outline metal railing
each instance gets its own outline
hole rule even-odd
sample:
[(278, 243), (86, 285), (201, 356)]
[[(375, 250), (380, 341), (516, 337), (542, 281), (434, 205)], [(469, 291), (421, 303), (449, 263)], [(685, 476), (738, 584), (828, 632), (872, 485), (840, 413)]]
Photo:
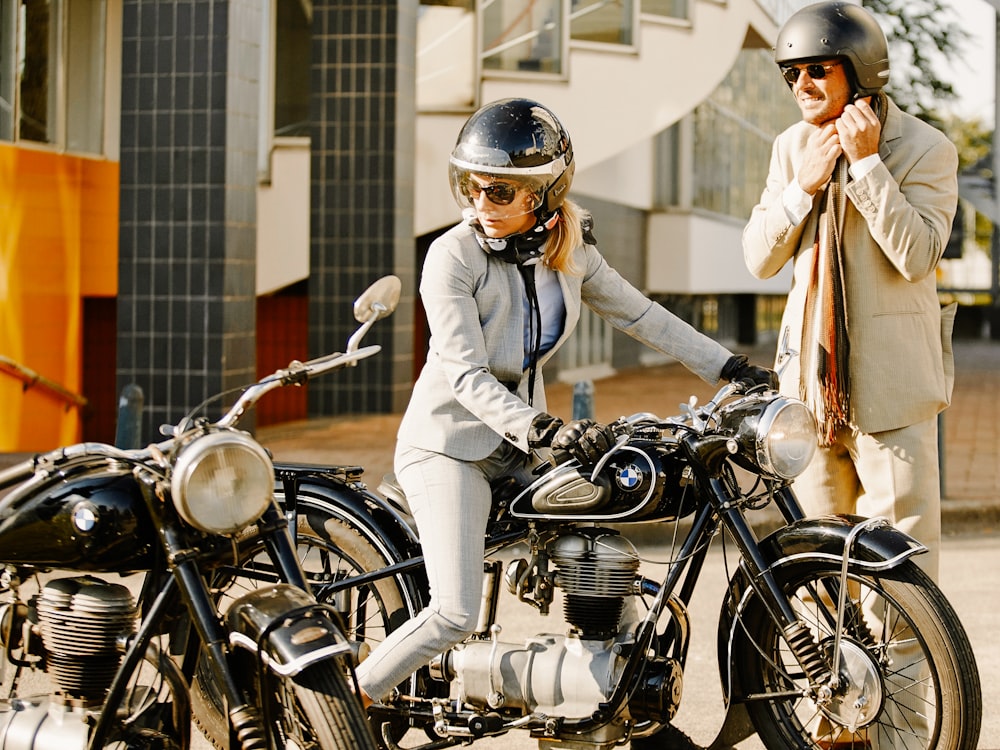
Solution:
[(58, 399), (66, 403), (67, 409), (71, 407), (82, 409), (88, 405), (88, 400), (83, 396), (73, 392), (56, 382), (40, 374), (4, 355), (0, 355), (0, 372), (4, 372), (14, 377), (22, 382), (24, 391), (37, 387), (51, 394)]

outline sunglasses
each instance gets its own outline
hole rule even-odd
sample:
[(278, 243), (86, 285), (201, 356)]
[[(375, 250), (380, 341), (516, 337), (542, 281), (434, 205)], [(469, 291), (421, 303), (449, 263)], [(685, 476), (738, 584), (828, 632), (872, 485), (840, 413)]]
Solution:
[(499, 182), (482, 185), (467, 177), (462, 182), (461, 186), (463, 194), (472, 202), (479, 197), (480, 193), (484, 193), (489, 201), (497, 205), (509, 205), (514, 199), (520, 187), (509, 183)]
[(817, 80), (825, 78), (827, 74), (835, 68), (839, 63), (824, 64), (818, 63), (813, 63), (801, 67), (793, 66), (780, 66), (782, 75), (788, 84), (795, 84), (798, 79), (801, 72), (805, 72), (811, 79)]

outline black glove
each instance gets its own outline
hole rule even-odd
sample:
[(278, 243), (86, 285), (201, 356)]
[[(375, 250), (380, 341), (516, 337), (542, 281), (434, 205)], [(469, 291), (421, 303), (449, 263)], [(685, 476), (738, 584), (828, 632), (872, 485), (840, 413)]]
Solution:
[(533, 420), (529, 428), (527, 436), (528, 447), (533, 450), (539, 448), (549, 448), (558, 432), (563, 426), (563, 420), (543, 412), (540, 412)]
[(773, 370), (749, 363), (747, 355), (732, 355), (723, 367), (720, 376), (723, 379), (733, 382), (744, 382), (751, 386), (765, 385), (772, 390), (777, 390), (779, 385), (777, 375)]
[(616, 444), (616, 436), (609, 426), (587, 419), (573, 421), (561, 427), (557, 432), (551, 444), (554, 460), (558, 463), (562, 463), (570, 458), (575, 458), (582, 464), (594, 464)]

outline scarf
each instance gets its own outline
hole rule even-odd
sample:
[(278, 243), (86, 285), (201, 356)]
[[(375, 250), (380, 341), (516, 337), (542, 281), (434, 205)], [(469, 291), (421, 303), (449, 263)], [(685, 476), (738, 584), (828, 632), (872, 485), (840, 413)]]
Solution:
[[(813, 411), (819, 427), (819, 445), (828, 447), (835, 442), (837, 430), (849, 424), (850, 417), (849, 328), (845, 292), (845, 269), (841, 233), (847, 204), (845, 189), (849, 176), (847, 158), (842, 155), (837, 162), (830, 182), (820, 200), (820, 210), (804, 313), (801, 350), (803, 354), (800, 397)], [(886, 94), (880, 92), (871, 101), (884, 128), (887, 107)]]

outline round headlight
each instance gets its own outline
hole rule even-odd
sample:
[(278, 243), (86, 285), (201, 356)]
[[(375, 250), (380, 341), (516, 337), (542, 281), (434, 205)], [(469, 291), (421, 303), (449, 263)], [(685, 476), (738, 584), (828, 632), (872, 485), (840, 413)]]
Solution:
[(793, 399), (777, 398), (766, 407), (757, 425), (756, 442), (757, 458), (760, 468), (776, 477), (791, 479), (802, 473), (811, 461), (817, 446), (816, 420), (803, 402)]
[(175, 464), (171, 480), (171, 489), (174, 506), (185, 521), (200, 530), (214, 534), (230, 534), (249, 526), (261, 516), (273, 496), (274, 480), (272, 463), (266, 451), (245, 432), (218, 432), (199, 437), (183, 449)]

